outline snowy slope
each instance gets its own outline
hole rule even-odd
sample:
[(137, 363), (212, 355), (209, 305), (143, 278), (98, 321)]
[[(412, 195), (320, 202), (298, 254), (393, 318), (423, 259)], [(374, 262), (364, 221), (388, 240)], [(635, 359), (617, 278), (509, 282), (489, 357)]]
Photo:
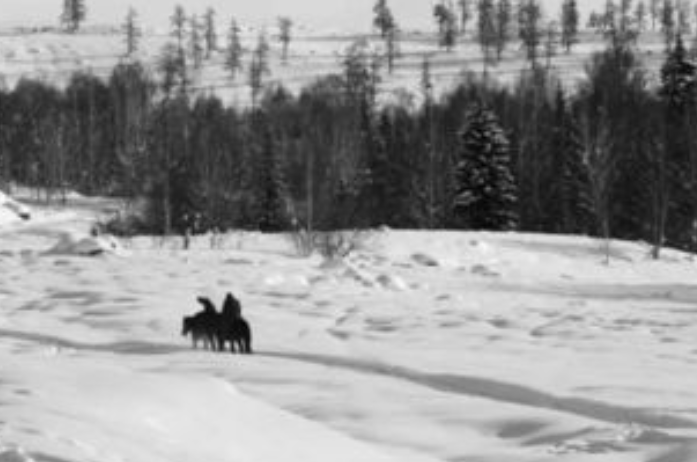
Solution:
[[(650, 261), (645, 244), (613, 242), (611, 265), (604, 266), (600, 243), (583, 237), (480, 233), (378, 231), (344, 264), (326, 265), (317, 258), (298, 258), (285, 238), (238, 233), (226, 236), (222, 249), (209, 249), (210, 238), (198, 237), (190, 251), (182, 251), (180, 241), (139, 238), (124, 243), (127, 253), (94, 257), (44, 254), (64, 235), (87, 235), (93, 210), (106, 204), (81, 200), (80, 207), (52, 211), (29, 224), (0, 227), (0, 427), (0, 459), (49, 461), (158, 460), (292, 461), (296, 460), (369, 461), (596, 461), (688, 462), (697, 459), (697, 287), (697, 265), (688, 255), (668, 250), (661, 262)], [(254, 329), (256, 354), (250, 357), (194, 351), (180, 333), (181, 316), (197, 310), (195, 295), (206, 295), (219, 303), (227, 291), (237, 294)]]
[[(0, 24), (0, 87), (13, 88), (21, 78), (39, 79), (61, 87), (65, 86), (75, 71), (87, 72), (106, 79), (118, 63), (122, 61), (125, 48), (123, 36), (115, 26), (90, 28), (75, 35), (52, 32), (25, 33), (20, 29), (3, 29)], [(355, 40), (371, 38), (373, 49), (382, 50), (384, 45), (365, 28), (358, 33), (332, 27), (331, 21), (324, 29), (297, 25), (290, 45), (288, 62), (283, 62), (275, 25), (265, 28), (243, 23), (242, 40), (246, 53), (243, 58), (245, 64), (249, 60), (261, 29), (266, 30), (271, 48), (269, 60), (270, 73), (265, 80), (265, 86), (281, 85), (296, 93), (324, 76), (341, 72), (342, 57)], [(391, 74), (382, 65), (380, 95), (383, 100), (405, 102), (405, 90), (417, 104), (421, 94), (422, 63), (426, 57), (430, 60), (433, 86), (437, 96), (449, 91), (461, 82), (465, 73), (480, 75), (484, 69), (480, 47), (473, 36), (466, 36), (452, 52), (439, 49), (433, 30), (423, 29), (402, 35), (400, 42), (400, 55)], [(233, 80), (223, 66), (224, 56), (221, 52), (206, 60), (200, 70), (193, 72), (191, 88), (194, 95), (217, 94), (225, 103), (243, 106), (250, 102), (250, 93), (246, 71)], [(605, 45), (599, 35), (588, 32), (582, 34), (581, 42), (569, 55), (562, 53), (552, 60), (552, 65), (563, 81), (572, 86), (585, 76), (584, 67), (592, 53), (603, 49)], [(529, 68), (523, 49), (517, 44), (512, 44), (504, 51), (502, 62), (488, 69), (488, 79), (495, 79), (502, 84), (510, 84)], [(137, 57), (156, 78), (163, 46), (171, 40), (166, 28), (146, 30)], [(645, 33), (642, 37), (639, 48), (641, 57), (650, 73), (649, 78), (655, 78), (663, 60), (663, 43), (660, 34)], [(221, 47), (223, 47), (227, 24), (227, 20), (220, 25)]]

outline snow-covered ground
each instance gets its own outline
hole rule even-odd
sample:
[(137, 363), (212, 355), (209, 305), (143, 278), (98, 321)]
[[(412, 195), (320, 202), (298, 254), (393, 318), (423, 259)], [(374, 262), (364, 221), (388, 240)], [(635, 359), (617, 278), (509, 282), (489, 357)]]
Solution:
[[(668, 250), (661, 261), (650, 261), (646, 244), (613, 242), (611, 264), (605, 267), (599, 242), (583, 237), (485, 233), (376, 231), (344, 263), (328, 264), (317, 257), (299, 258), (286, 238), (239, 233), (225, 236), (218, 249), (210, 249), (210, 237), (197, 237), (191, 250), (181, 250), (181, 242), (143, 237), (123, 242), (123, 250), (90, 257), (49, 251), (59, 242), (86, 240), (96, 210), (113, 207), (107, 201), (70, 196), (67, 209), (32, 206), (32, 220), (0, 224), (0, 462), (193, 461), (402, 461), (524, 462), (533, 461), (691, 462), (697, 459), (697, 266), (689, 255)], [(237, 295), (254, 330), (255, 355), (243, 356), (195, 350), (181, 334), (181, 317), (199, 310), (194, 297), (204, 295), (220, 303), (228, 291)]]

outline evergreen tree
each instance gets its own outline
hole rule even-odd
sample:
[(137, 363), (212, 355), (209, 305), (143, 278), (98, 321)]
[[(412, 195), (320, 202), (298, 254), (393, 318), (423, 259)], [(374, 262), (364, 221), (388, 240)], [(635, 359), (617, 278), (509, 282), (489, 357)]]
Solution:
[(604, 16), (599, 29), (603, 36), (608, 42), (610, 49), (616, 52), (620, 52), (627, 49), (636, 43), (640, 32), (632, 16), (631, 5), (631, 0), (621, 0), (619, 5), (615, 4), (614, 0), (607, 0)]
[(80, 28), (80, 23), (84, 21), (86, 17), (86, 9), (85, 0), (63, 0), (63, 10), (61, 16), (61, 22), (66, 30), (71, 33), (75, 32)]
[(218, 50), (218, 36), (216, 26), (216, 14), (214, 8), (208, 8), (205, 15), (205, 37), (206, 59), (210, 58), (212, 53)]
[(455, 46), (457, 31), (457, 23), (452, 4), (450, 0), (441, 0), (441, 2), (435, 5), (433, 14), (438, 26), (438, 30), (439, 46), (444, 48), (449, 51)]
[(429, 58), (425, 57), (422, 64), (421, 89), (424, 101), (423, 110), (424, 113), (422, 119), (425, 126), (423, 138), (424, 139), (423, 150), (426, 154), (421, 170), (424, 171), (422, 185), (423, 191), (420, 197), (420, 207), (423, 211), (424, 220), (422, 221), (428, 229), (434, 229), (436, 224), (436, 217), (440, 205), (436, 199), (436, 183), (438, 180), (436, 173), (435, 137), (433, 84), (431, 72), (431, 66)]
[(677, 9), (677, 29), (679, 34), (686, 36), (691, 33), (691, 13), (692, 15), (690, 0), (677, 0), (676, 11)]
[[(195, 157), (189, 147), (188, 131), (189, 125), (189, 100), (185, 92), (179, 92), (174, 94), (166, 94), (153, 110), (148, 149), (152, 154), (148, 171), (149, 175), (148, 181), (151, 185), (146, 193), (149, 200), (147, 214), (150, 225), (158, 232), (167, 235), (173, 232), (181, 234), (192, 231), (193, 219), (201, 206), (199, 198), (197, 172), (194, 167)], [(175, 59), (178, 55), (177, 45), (171, 44), (170, 53)]]
[(693, 115), (697, 102), (697, 66), (689, 60), (680, 34), (678, 34), (674, 46), (670, 52), (661, 70), (661, 85), (659, 93), (664, 104), (664, 139), (661, 146), (666, 153), (666, 162), (669, 167), (667, 181), (671, 188), (670, 195), (674, 204), (669, 217), (672, 229), (669, 235), (671, 241), (679, 245), (687, 245), (694, 221), (697, 217), (697, 204), (694, 199), (697, 195), (697, 174), (694, 170), (697, 166), (695, 149), (693, 141), (694, 125)]
[(205, 37), (202, 33), (202, 26), (197, 15), (193, 15), (190, 19), (189, 38), (189, 54), (191, 57), (193, 69), (199, 71), (203, 64), (205, 49), (205, 45), (203, 41)]
[(545, 40), (544, 47), (546, 62), (546, 67), (548, 71), (551, 67), (551, 63), (552, 59), (557, 53), (557, 43), (559, 39), (559, 32), (557, 23), (554, 21), (548, 22), (545, 32)]
[(228, 42), (225, 57), (225, 67), (230, 73), (233, 80), (235, 79), (237, 74), (242, 68), (242, 56), (243, 50), (240, 38), (240, 29), (235, 19), (231, 19), (228, 35)]
[(474, 0), (458, 0), (458, 4), (460, 13), (460, 30), (463, 36), (466, 32), (467, 25), (472, 18), (473, 15), (472, 8)]
[(122, 177), (124, 192), (127, 196), (136, 197), (138, 193), (142, 193), (141, 189), (144, 183), (144, 173), (146, 169), (147, 161), (146, 137), (153, 96), (154, 86), (140, 62), (118, 64), (112, 73), (109, 82), (113, 112), (113, 139), (115, 154), (122, 172)]
[(390, 107), (384, 109), (380, 114), (375, 135), (375, 149), (369, 153), (366, 163), (367, 177), (362, 185), (361, 203), (366, 215), (365, 223), (371, 227), (386, 225), (392, 227), (411, 227), (416, 225), (414, 209), (416, 200), (412, 185), (416, 167), (409, 162), (417, 157), (409, 154), (414, 150), (409, 136), (413, 131), (410, 117), (404, 108)]
[(579, 234), (589, 234), (594, 230), (593, 203), (588, 169), (584, 162), (584, 147), (579, 126), (567, 104), (563, 89), (559, 85), (556, 95), (554, 121), (550, 143), (550, 152), (552, 157), (551, 182), (549, 186), (549, 200), (545, 208), (547, 216), (548, 229), (556, 233)]
[(292, 31), (293, 23), (291, 19), (287, 17), (278, 17), (279, 39), (283, 45), (282, 59), (284, 63), (287, 63), (289, 46), (292, 38)]
[(633, 0), (620, 0), (619, 8), (620, 20), (620, 29), (624, 32), (630, 31), (638, 37), (638, 29), (636, 26), (633, 16), (632, 6)]
[(695, 102), (697, 84), (696, 80), (697, 76), (696, 71), (697, 67), (688, 59), (687, 52), (683, 43), (682, 36), (678, 34), (674, 45), (661, 69), (661, 85), (660, 94), (667, 103), (669, 109), (673, 112), (680, 115), (683, 114), (693, 106)]
[(399, 30), (397, 26), (396, 26), (389, 30), (385, 39), (385, 44), (386, 48), (385, 55), (387, 63), (388, 71), (391, 75), (394, 69), (394, 64), (395, 60), (399, 54)]
[(270, 73), (268, 59), (269, 47), (265, 31), (261, 31), (259, 35), (256, 47), (252, 55), (249, 67), (249, 84), (251, 92), (252, 104), (252, 108), (256, 109), (258, 98), (264, 86), (264, 77)]
[(572, 48), (578, 41), (579, 15), (576, 0), (564, 0), (562, 5), (561, 32), (561, 42), (567, 53), (570, 53)]
[(639, 32), (642, 32), (646, 30), (646, 23), (647, 11), (645, 1), (641, 0), (637, 3), (634, 14), (634, 21)]
[(651, 26), (653, 31), (656, 31), (656, 22), (660, 19), (661, 13), (660, 15), (661, 9), (661, 0), (649, 0), (649, 14), (651, 18)]
[(497, 24), (497, 14), (495, 5), (493, 0), (478, 0), (477, 6), (478, 18), (477, 28), (478, 30), (477, 38), (479, 42), (485, 64), (490, 63), (493, 59), (494, 50), (498, 51), (499, 47)]
[(385, 43), (386, 53), (386, 58), (389, 72), (392, 73), (394, 66), (394, 62), (398, 52), (399, 29), (386, 0), (378, 0), (375, 5), (373, 10), (375, 15), (373, 22), (374, 26), (379, 30), (381, 37)]
[(526, 51), (526, 56), (532, 67), (536, 67), (539, 54), (539, 48), (541, 44), (543, 32), (541, 24), (542, 18), (542, 12), (538, 0), (521, 0), (518, 13), (519, 33), (520, 38)]
[(186, 29), (187, 19), (184, 8), (180, 5), (176, 5), (175, 10), (170, 19), (171, 23), (171, 30), (170, 35), (176, 40), (177, 50), (182, 58), (185, 54), (185, 49)]
[(509, 142), (493, 113), (478, 106), (467, 114), (465, 127), (460, 136), (460, 150), (455, 173), (456, 190), (453, 205), (453, 214), (459, 226), (471, 229), (500, 230), (515, 230), (518, 222), (517, 210), (517, 188), (512, 174)]
[(158, 61), (158, 70), (162, 76), (161, 86), (167, 98), (171, 97), (174, 92), (185, 93), (188, 85), (188, 78), (186, 70), (186, 63), (185, 56), (181, 54), (177, 45), (169, 43), (164, 46)]
[(595, 11), (592, 11), (589, 15), (589, 17), (586, 26), (589, 29), (596, 30), (600, 29), (602, 21), (602, 15)]
[(372, 109), (375, 105), (375, 101), (377, 94), (377, 83), (378, 75), (373, 73), (374, 67), (368, 49), (368, 43), (362, 39), (353, 43), (347, 50), (342, 64), (343, 68), (343, 80), (346, 100), (351, 107), (358, 108), (364, 106)]
[(259, 163), (256, 169), (257, 178), (255, 203), (257, 212), (257, 226), (260, 231), (269, 233), (285, 231), (289, 229), (290, 220), (288, 204), (288, 194), (283, 165), (275, 142), (271, 127), (266, 115), (260, 111), (254, 117), (254, 129), (257, 145), (257, 157)]
[(675, 40), (677, 27), (675, 17), (675, 5), (673, 0), (663, 0), (663, 4), (661, 10), (661, 30), (663, 34), (666, 45), (666, 49), (670, 49), (671, 45)]
[(508, 42), (510, 39), (510, 34), (511, 22), (513, 18), (513, 8), (510, 0), (499, 0), (496, 9), (496, 42), (497, 60), (501, 60), (502, 53), (506, 47)]
[(126, 55), (130, 57), (138, 50), (139, 42), (142, 36), (142, 31), (137, 22), (137, 12), (131, 7), (128, 11), (125, 22), (123, 26), (123, 30), (125, 34), (126, 48)]
[(395, 21), (392, 13), (387, 3), (387, 0), (377, 0), (377, 1), (373, 8), (374, 15), (373, 24), (376, 29), (380, 32), (381, 38), (385, 39), (390, 31), (396, 27)]

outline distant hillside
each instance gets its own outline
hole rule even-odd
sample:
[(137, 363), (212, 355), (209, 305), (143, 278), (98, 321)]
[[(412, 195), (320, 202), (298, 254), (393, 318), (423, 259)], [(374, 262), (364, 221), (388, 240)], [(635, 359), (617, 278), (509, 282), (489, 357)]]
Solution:
[[(123, 37), (116, 27), (101, 27), (91, 26), (81, 33), (70, 35), (38, 28), (5, 28), (0, 43), (0, 74), (5, 86), (11, 88), (22, 78), (42, 79), (62, 87), (75, 71), (91, 72), (105, 78), (123, 57), (124, 49)], [(481, 73), (484, 69), (479, 47), (472, 37), (464, 37), (451, 53), (438, 48), (434, 34), (423, 32), (411, 32), (403, 37), (400, 45), (401, 55), (392, 75), (383, 68), (381, 90), (385, 98), (405, 90), (418, 99), (423, 59), (429, 57), (436, 92), (440, 93), (453, 87), (465, 72)], [(267, 85), (282, 84), (295, 92), (324, 75), (339, 72), (343, 53), (354, 40), (368, 38), (377, 50), (383, 46), (377, 37), (351, 33), (331, 32), (298, 26), (290, 46), (290, 57), (287, 64), (281, 63), (281, 46), (270, 30), (271, 54), (271, 72), (266, 81)], [(218, 53), (205, 62), (202, 69), (195, 77), (193, 87), (202, 92), (214, 92), (228, 103), (245, 105), (249, 92), (245, 73), (233, 81), (223, 67), (223, 56)], [(560, 53), (551, 60), (551, 66), (567, 84), (572, 85), (584, 75), (584, 65), (592, 53), (603, 48), (604, 44), (597, 34), (583, 33), (580, 44), (569, 54)], [(504, 83), (510, 82), (528, 66), (518, 42), (513, 42), (504, 53), (503, 60), (488, 69), (489, 77)], [(170, 38), (160, 31), (150, 29), (145, 34), (138, 57), (155, 73), (160, 51)], [(646, 33), (640, 44), (645, 64), (649, 70), (656, 71), (663, 61), (662, 44), (659, 35)], [(247, 50), (252, 50), (259, 30), (248, 25), (243, 31), (243, 44)]]

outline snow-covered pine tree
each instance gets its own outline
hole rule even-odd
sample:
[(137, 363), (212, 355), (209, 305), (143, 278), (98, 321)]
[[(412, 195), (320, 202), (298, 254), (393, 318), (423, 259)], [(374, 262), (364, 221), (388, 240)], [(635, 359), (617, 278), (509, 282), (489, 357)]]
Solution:
[(453, 214), (457, 225), (464, 228), (494, 230), (514, 230), (518, 225), (517, 200), (517, 187), (510, 168), (510, 160), (509, 142), (495, 115), (487, 109), (477, 106), (467, 114), (465, 126), (460, 136), (460, 150), (455, 172), (455, 195), (453, 205)]

